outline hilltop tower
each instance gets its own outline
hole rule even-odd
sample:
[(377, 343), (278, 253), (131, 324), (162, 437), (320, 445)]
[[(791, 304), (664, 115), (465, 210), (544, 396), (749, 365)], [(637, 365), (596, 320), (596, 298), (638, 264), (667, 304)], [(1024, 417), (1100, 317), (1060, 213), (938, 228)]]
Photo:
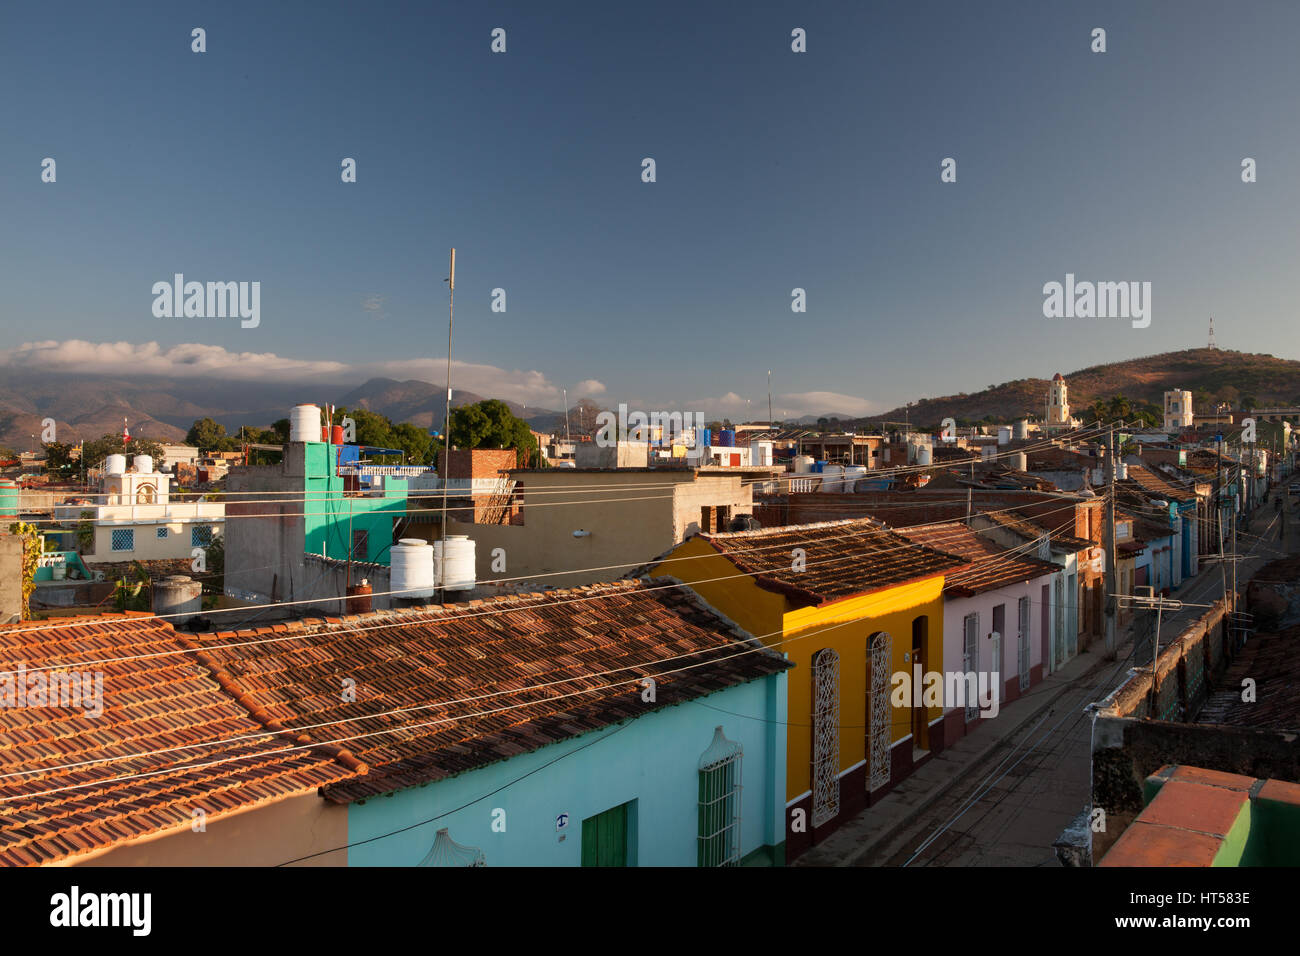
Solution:
[(1209, 322), (1208, 349), (1213, 350), (1217, 349), (1213, 325), (1213, 318), (1210, 317)]
[(1054, 377), (1049, 387), (1047, 425), (1069, 426), (1071, 422), (1069, 410), (1067, 381), (1058, 372)]

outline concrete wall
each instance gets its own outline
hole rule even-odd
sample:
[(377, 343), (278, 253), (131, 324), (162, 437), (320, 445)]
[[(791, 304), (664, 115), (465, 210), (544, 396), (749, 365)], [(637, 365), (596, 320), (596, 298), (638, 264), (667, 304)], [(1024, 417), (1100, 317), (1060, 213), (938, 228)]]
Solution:
[(259, 603), (285, 600), (305, 583), (304, 556), (305, 532), (301, 497), (292, 493), (301, 489), (305, 464), (305, 443), (291, 443), (285, 446), (284, 460), (279, 464), (232, 469), (226, 488), (232, 493), (227, 504), (225, 591), (228, 596)]
[(0, 625), (4, 624), (15, 614), (21, 615), (23, 605), (22, 600), (22, 573), (23, 541), (21, 537), (6, 533), (0, 533)]
[[(663, 554), (681, 539), (700, 530), (701, 507), (729, 506), (732, 516), (752, 512), (752, 488), (741, 484), (741, 475), (700, 474), (689, 469), (584, 472), (568, 469), (516, 472), (512, 475), (522, 486), (521, 524), (485, 525), (449, 520), (448, 533), (467, 535), (476, 542), (476, 573), (479, 581), (525, 580), (547, 585), (566, 586), (619, 579), (637, 566)], [(434, 541), (440, 536), (437, 523), (413, 523), (404, 535)], [(505, 555), (494, 558), (493, 551), (502, 548)], [(591, 533), (574, 538), (577, 529)]]
[[(216, 820), (209, 818), (200, 833), (188, 828), (112, 849), (73, 865), (101, 867), (158, 866), (273, 866), (347, 844), (347, 807), (326, 802), (315, 793), (280, 800)], [(317, 856), (294, 865), (301, 866), (346, 866), (349, 852), (344, 849)], [(202, 808), (202, 800), (197, 800), (196, 807)], [(214, 814), (215, 807), (205, 811)]]
[[(446, 827), (453, 841), (483, 850), (488, 866), (580, 866), (582, 858), (582, 820), (631, 801), (628, 828), (628, 864), (639, 866), (697, 866), (699, 758), (710, 746), (716, 725), (743, 747), (741, 856), (769, 847), (780, 853), (784, 824), (785, 674), (721, 690), (700, 700), (649, 712), (615, 727), (608, 727), (444, 780), (349, 805), (348, 835), (353, 844), (437, 817), (433, 822), (350, 849), (349, 865), (418, 865), (430, 850), (439, 828)], [(558, 815), (568, 813), (568, 827), (557, 831)], [(504, 829), (493, 829), (494, 820), (504, 819)], [(544, 772), (528, 774), (557, 759)]]
[[(207, 519), (195, 522), (153, 522), (130, 525), (94, 525), (94, 552), (83, 556), (87, 563), (141, 560), (190, 559), (193, 553), (192, 532), (195, 527), (212, 528), (212, 534), (218, 536), (224, 533), (224, 519)], [(134, 549), (127, 551), (115, 551), (112, 547), (112, 533), (114, 529), (130, 527), (134, 532)], [(159, 538), (156, 531), (160, 528), (167, 528), (166, 538)]]
[(352, 585), (359, 585), (364, 578), (372, 589), (371, 607), (375, 610), (393, 608), (392, 597), (386, 593), (390, 591), (391, 568), (387, 565), (364, 562), (352, 562), (350, 570), (348, 562), (309, 554), (304, 557), (302, 585), (295, 591), (295, 600), (327, 599), (301, 607), (304, 611), (319, 614), (345, 614), (346, 594), (349, 578)]

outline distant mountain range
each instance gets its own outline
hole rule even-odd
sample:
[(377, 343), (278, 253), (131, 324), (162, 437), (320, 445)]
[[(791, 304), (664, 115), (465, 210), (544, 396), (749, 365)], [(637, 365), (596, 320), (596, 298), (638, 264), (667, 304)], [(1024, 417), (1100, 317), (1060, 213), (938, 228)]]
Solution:
[[(407, 421), (424, 428), (441, 428), (444, 413), (445, 387), (424, 381), (374, 378), (359, 386), (348, 383), (230, 383), (208, 378), (136, 378), (26, 372), (7, 372), (0, 384), (0, 444), (26, 451), (39, 442), (46, 417), (56, 420), (58, 441), (74, 441), (120, 432), (125, 417), (134, 435), (170, 442), (182, 440), (195, 419), (211, 417), (233, 431), (242, 425), (265, 427), (288, 415), (292, 406), (304, 401), (365, 408), (399, 422)], [(1129, 399), (1161, 405), (1165, 389), (1193, 390), (1199, 412), (1220, 401), (1255, 400), (1256, 405), (1300, 404), (1300, 362), (1267, 355), (1195, 348), (1065, 372), (1072, 408), (1082, 411), (1096, 399), (1122, 394)], [(838, 417), (847, 426), (906, 420), (924, 427), (937, 426), (945, 416), (974, 422), (989, 417), (1000, 420), (1043, 415), (1049, 378), (1029, 378), (992, 386), (979, 392), (926, 399), (870, 418)], [(514, 413), (539, 431), (550, 432), (563, 426), (564, 412), (506, 402)], [(459, 389), (453, 393), (453, 406), (480, 402), (485, 396)], [(821, 416), (805, 415), (789, 424), (815, 425)]]
[[(133, 435), (165, 442), (180, 442), (196, 419), (209, 416), (232, 432), (242, 425), (266, 427), (276, 420), (288, 417), (292, 406), (303, 402), (365, 408), (399, 422), (408, 421), (424, 428), (442, 428), (445, 408), (445, 386), (425, 382), (374, 378), (359, 386), (343, 383), (284, 384), (280, 383), (228, 383), (213, 379), (137, 378), (23, 372), (7, 373), (0, 385), (0, 444), (24, 451), (39, 443), (47, 417), (55, 420), (58, 441), (92, 440), (108, 433), (120, 433), (125, 418)], [(507, 402), (513, 413), (529, 422), (535, 429), (548, 431), (563, 421), (564, 413)], [(484, 396), (465, 390), (453, 390), (452, 407), (483, 401)]]

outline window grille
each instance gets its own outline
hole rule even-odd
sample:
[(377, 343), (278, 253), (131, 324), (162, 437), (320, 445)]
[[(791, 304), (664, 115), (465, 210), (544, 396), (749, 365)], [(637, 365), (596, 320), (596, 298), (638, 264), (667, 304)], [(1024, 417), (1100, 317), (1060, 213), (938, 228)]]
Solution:
[(868, 715), (868, 748), (869, 759), (868, 792), (887, 784), (890, 778), (891, 710), (890, 698), (892, 657), (892, 637), (884, 632), (879, 632), (871, 640), (868, 658), (869, 663), (867, 711)]
[(840, 810), (839, 766), (839, 655), (833, 648), (827, 648), (818, 652), (813, 659), (812, 678), (814, 692), (812, 720), (812, 823), (815, 828), (835, 818)]
[(134, 529), (113, 529), (111, 535), (111, 547), (112, 551), (134, 551)]
[(191, 547), (206, 547), (211, 544), (213, 535), (213, 530), (211, 526), (201, 525), (192, 526), (191, 533)]
[(166, 539), (168, 536), (168, 530), (166, 526), (156, 528), (156, 538), (161, 539)]
[(712, 743), (699, 760), (698, 863), (700, 867), (734, 866), (740, 858), (741, 802), (742, 786), (741, 775), (743, 751), (742, 745), (725, 737), (723, 727), (719, 725), (715, 729)]

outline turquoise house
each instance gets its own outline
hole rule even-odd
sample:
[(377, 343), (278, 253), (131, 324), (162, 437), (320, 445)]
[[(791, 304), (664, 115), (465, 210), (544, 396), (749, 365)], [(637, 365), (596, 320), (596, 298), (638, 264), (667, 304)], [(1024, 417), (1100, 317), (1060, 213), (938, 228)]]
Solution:
[[(394, 519), (405, 516), (408, 479), (390, 475), (379, 475), (351, 478), (337, 473), (337, 456), (341, 446), (310, 441), (305, 444), (304, 509), (304, 552), (346, 561), (353, 549), (353, 559), (389, 565)], [(361, 493), (345, 495), (345, 491)]]
[(710, 609), (678, 582), (660, 579), (606, 583), (542, 593), (510, 594), (465, 604), (382, 610), (336, 619), (310, 619), (278, 625), (283, 641), (237, 641), (204, 650), (204, 659), (242, 703), (256, 703), (259, 719), (336, 753), (348, 778), (321, 786), (331, 820), (345, 819), (348, 866), (707, 866), (784, 864), (787, 661)]

